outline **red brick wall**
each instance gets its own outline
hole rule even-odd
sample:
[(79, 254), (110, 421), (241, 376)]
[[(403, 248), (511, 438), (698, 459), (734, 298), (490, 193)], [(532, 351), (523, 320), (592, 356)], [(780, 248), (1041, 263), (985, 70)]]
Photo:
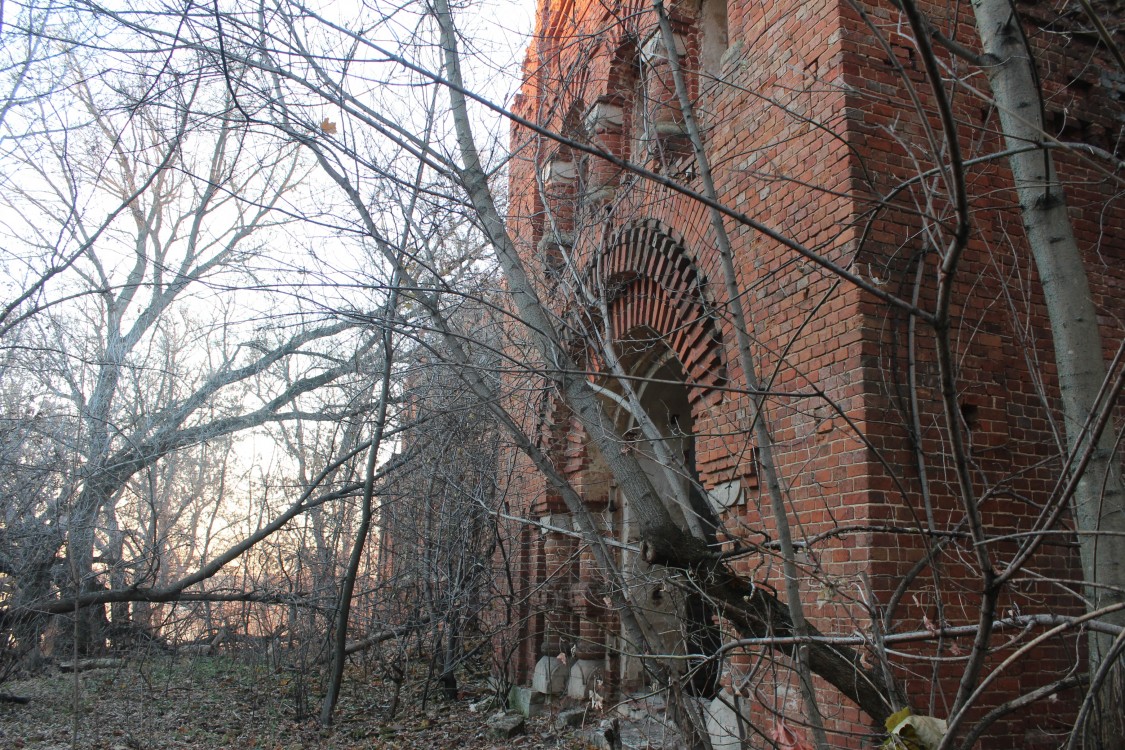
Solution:
[[(891, 631), (920, 630), (942, 617), (948, 625), (975, 624), (981, 585), (965, 530), (938, 389), (933, 330), (893, 308), (746, 226), (727, 219), (761, 376), (769, 385), (768, 414), (796, 534), (817, 541), (805, 559), (805, 603), (816, 626), (829, 633), (869, 632), (871, 595)], [(728, 8), (730, 46), (719, 82), (698, 75), (702, 39), (689, 5), (674, 6), (720, 200), (922, 309), (933, 305), (942, 222), (951, 220), (950, 201), (937, 177), (916, 178), (934, 166), (926, 138), (942, 136), (930, 87), (898, 10), (886, 5), (817, 2), (794, 4), (730, 2)], [(639, 328), (660, 335), (683, 364), (696, 434), (696, 467), (704, 487), (742, 478), (748, 497), (723, 519), (731, 536), (755, 542), (775, 538), (767, 500), (759, 494), (744, 393), (708, 210), (698, 202), (517, 127), (512, 135), (510, 223), (531, 268), (544, 268), (540, 290), (566, 321), (588, 321), (572, 290), (581, 281), (607, 297), (610, 328), (623, 341)], [(985, 523), (997, 536), (1031, 528), (1058, 474), (1058, 423), (1049, 330), (1004, 162), (987, 159), (968, 168), (973, 233), (956, 281), (953, 341), (961, 406)], [(700, 190), (682, 136), (665, 133), (656, 158), (645, 156), (640, 116), (675, 122), (664, 68), (647, 71), (636, 60), (656, 22), (643, 2), (608, 10), (603, 3), (541, 4), (554, 25), (530, 50), (519, 113), (573, 138), (589, 142)], [(1121, 340), (1122, 210), (1104, 160), (1073, 153), (1060, 159), (1078, 237), (1087, 253), (1109, 351)], [(1047, 94), (1045, 107), (1058, 135), (1111, 150), (1120, 97), (1105, 85), (1096, 51), (1083, 36), (1069, 46), (1033, 29)], [(1079, 602), (1047, 577), (1075, 580), (1080, 576), (1070, 539), (1043, 546), (1022, 578), (1005, 592), (1002, 611), (1079, 612)], [(895, 659), (897, 673), (919, 711), (945, 717), (959, 677), (960, 642), (895, 647), (944, 660)], [(984, 77), (941, 52), (942, 63), (965, 72), (965, 86), (944, 85), (962, 125), (957, 135), (966, 160), (998, 151), (995, 114), (971, 89), (987, 90)], [(1026, 656), (981, 705), (982, 711), (1074, 667), (1076, 644), (1060, 639)], [(991, 734), (1030, 747), (1057, 730), (1074, 707), (1066, 695), (1047, 712), (1033, 710), (996, 725)], [(823, 688), (826, 716), (839, 746), (859, 746), (847, 733), (868, 727), (859, 712)], [(779, 559), (749, 554), (735, 562), (741, 573), (781, 588)], [(553, 427), (569, 432), (569, 472), (579, 483), (590, 464), (579, 429), (561, 419)], [(946, 531), (934, 565), (918, 565), (928, 543), (923, 535), (901, 530), (927, 528), (926, 496), (937, 528)], [(948, 35), (972, 40), (971, 15), (948, 18), (944, 5), (924, 5)], [(590, 126), (586, 114), (600, 101), (622, 110)], [(999, 560), (1015, 551), (1011, 540), (991, 550)], [(754, 661), (749, 655), (735, 661), (734, 679)], [(890, 51), (877, 44), (869, 23), (884, 32)], [(533, 514), (543, 493), (540, 489), (524, 502)], [(912, 415), (910, 382), (916, 383), (917, 415)], [(563, 170), (543, 168), (550, 159), (570, 165)], [(640, 103), (643, 90), (658, 102)], [(1000, 649), (991, 665), (1012, 653)]]

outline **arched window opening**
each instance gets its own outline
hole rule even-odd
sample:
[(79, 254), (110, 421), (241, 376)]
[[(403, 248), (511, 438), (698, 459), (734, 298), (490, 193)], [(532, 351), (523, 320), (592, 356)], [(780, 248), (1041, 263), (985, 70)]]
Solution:
[[(634, 330), (621, 345), (621, 363), (635, 398), (632, 404), (624, 397), (616, 404), (618, 427), (628, 442), (621, 449), (633, 451), (656, 491), (667, 501), (674, 518), (684, 526), (703, 525), (710, 529), (711, 520), (696, 468), (694, 422), (683, 366), (663, 338), (649, 329)], [(669, 571), (647, 565), (636, 552), (621, 552), (621, 568), (630, 599), (643, 605), (646, 619), (674, 657), (665, 664), (673, 673), (685, 676), (687, 692), (712, 698), (717, 689), (718, 665), (715, 659), (683, 660), (685, 654), (713, 655), (719, 646), (719, 636), (712, 623), (712, 610), (698, 595), (682, 590), (668, 580)], [(625, 693), (646, 685), (643, 660), (629, 654), (639, 653), (636, 648), (610, 649), (620, 654), (616, 676)], [(616, 489), (612, 500), (613, 526), (621, 542), (634, 546), (639, 540), (628, 497)], [(620, 382), (612, 389), (625, 391)]]

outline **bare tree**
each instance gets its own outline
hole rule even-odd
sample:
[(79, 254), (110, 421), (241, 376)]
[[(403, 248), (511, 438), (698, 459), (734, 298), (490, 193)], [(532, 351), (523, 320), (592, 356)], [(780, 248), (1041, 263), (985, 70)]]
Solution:
[[(355, 378), (379, 336), (363, 334), (357, 321), (334, 321), (323, 311), (306, 311), (290, 303), (291, 318), (257, 321), (245, 311), (285, 301), (258, 286), (265, 280), (255, 265), (287, 220), (282, 207), (299, 185), (303, 168), (291, 147), (267, 155), (231, 105), (230, 90), (205, 103), (216, 90), (197, 76), (164, 97), (134, 98), (137, 83), (123, 73), (89, 75), (75, 58), (65, 57), (69, 98), (34, 99), (11, 110), (5, 124), (11, 136), (4, 199), (8, 213), (25, 217), (19, 240), (22, 259), (46, 258), (44, 271), (8, 304), (5, 343), (8, 370), (35, 408), (29, 418), (16, 403), (9, 419), (29, 427), (49, 413), (68, 426), (53, 435), (56, 460), (45, 466), (30, 442), (16, 440), (13, 463), (38, 489), (35, 494), (5, 493), (5, 514), (18, 519), (4, 529), (21, 562), (4, 566), (22, 594), (11, 601), (6, 614), (32, 611), (64, 591), (80, 597), (110, 586), (120, 591), (149, 582), (165, 561), (157, 552), (168, 531), (161, 524), (198, 519), (160, 501), (189, 468), (169, 457), (203, 456), (195, 448), (284, 420), (332, 420), (367, 409), (343, 390), (311, 409), (310, 393)], [(151, 534), (123, 527), (121, 513), (145, 471), (152, 486), (137, 521), (146, 516)], [(97, 650), (105, 642), (93, 609), (76, 633), (81, 651)], [(247, 289), (241, 311), (223, 290)], [(126, 546), (143, 548), (147, 559), (124, 560)], [(204, 553), (181, 562), (196, 566), (206, 562)], [(18, 129), (31, 126), (44, 135), (18, 135)], [(210, 314), (192, 312), (211, 298)], [(37, 480), (34, 471), (49, 473), (50, 481)], [(169, 565), (164, 575), (185, 574)]]
[[(1074, 480), (1074, 514), (1089, 609), (1117, 626), (1125, 625), (1125, 488), (1122, 484), (1121, 455), (1111, 409), (1121, 391), (1108, 380), (1102, 337), (1084, 256), (1076, 240), (1049, 143), (1034, 48), (1021, 21), (1006, 4), (985, 2), (974, 6), (982, 53), (1006, 146), (1014, 186), (1019, 198), (1023, 223), (1043, 289), (1051, 327), (1068, 459), (1068, 476)], [(1104, 685), (1094, 685), (1090, 716), (1092, 746), (1114, 747), (1125, 741), (1125, 720), (1118, 708), (1125, 693), (1125, 663), (1112, 635), (1092, 631), (1089, 636), (1089, 669)], [(1119, 74), (1125, 72), (1117, 42), (1106, 34), (1102, 19), (1087, 2), (1082, 8), (1110, 52), (1115, 53)], [(912, 18), (922, 18), (918, 10), (907, 4)]]
[[(516, 114), (472, 91), (452, 8), (438, 0), (431, 14), (412, 8), (376, 9), (356, 20), (285, 2), (202, 14), (154, 8), (127, 15), (98, 7), (99, 18), (171, 55), (184, 52), (225, 87), (221, 122), (277, 135), (327, 178), (340, 202), (310, 220), (365, 247), (403, 286), (401, 310), (424, 317), (437, 336), (432, 344), (542, 477), (541, 491), (566, 512), (574, 527), (544, 529), (577, 540), (579, 567), (598, 571), (586, 589), (578, 637), (604, 640), (607, 621), (656, 680), (686, 693), (685, 656), (727, 672), (725, 687), (750, 693), (772, 680), (773, 700), (754, 695), (755, 721), (772, 722), (777, 743), (788, 721), (807, 720), (816, 746), (831, 747), (846, 697), (877, 725), (911, 707), (940, 729), (936, 744), (969, 746), (991, 727), (1042, 700), (1086, 686), (1068, 742), (1081, 743), (1091, 713), (1110, 716), (1122, 642), (1119, 451), (1113, 417), (1123, 382), (1098, 333), (1121, 334), (1097, 316), (1113, 303), (1086, 283), (1096, 252), (1079, 252), (1050, 154), (1084, 162), (1080, 175), (1120, 188), (1115, 155), (1049, 135), (1036, 61), (1053, 60), (1049, 41), (1028, 39), (1016, 6), (977, 4), (979, 41), (957, 41), (958, 10), (906, 4), (851, 3), (825, 51), (882, 71), (878, 81), (844, 80), (819, 57), (788, 68), (781, 82), (733, 74), (756, 64), (748, 39), (731, 45), (718, 8), (636, 4), (585, 19), (532, 52), (528, 90), (542, 92)], [(442, 253), (466, 218), (505, 274), (508, 319), (499, 379), (475, 366), (472, 326), (452, 311), (477, 263), (471, 253)], [(625, 272), (600, 261), (645, 212), (697, 216), (691, 241), (708, 248), (705, 261), (663, 277), (655, 267)], [(984, 338), (1024, 350), (1018, 417), (1034, 422), (1009, 465), (996, 465), (986, 454), (1004, 416), (991, 400), (974, 400)], [(798, 356), (796, 349), (830, 310), (851, 310), (863, 324), (859, 338), (838, 344), (861, 363), (844, 374)], [(435, 642), (455, 643), (458, 603), (443, 603), (429, 563), (473, 559), (441, 543), (444, 520), (418, 513)], [(513, 220), (495, 195), (505, 162), (477, 139), (488, 110), (514, 121), (524, 164)], [(1090, 633), (1089, 658), (1017, 695), (994, 684), (1048, 643), (1058, 652), (1085, 629)], [(839, 435), (881, 499), (837, 509), (835, 468), (813, 443), (822, 431)], [(619, 310), (662, 294), (679, 281), (677, 331), (638, 333)], [(751, 108), (775, 128), (741, 142), (720, 139), (719, 99)], [(615, 36), (610, 97), (588, 75), (607, 21)], [(850, 549), (896, 549), (874, 582), (848, 568)], [(704, 416), (680, 391), (729, 396), (731, 412), (700, 427), (686, 416)], [(1039, 363), (1037, 282), (1043, 284), (1057, 373)], [(793, 18), (774, 8), (757, 31), (789, 55)], [(1088, 8), (1094, 61), (1121, 56), (1107, 26)], [(792, 169), (789, 148), (838, 159), (824, 169), (841, 182)], [(779, 227), (758, 216), (773, 189), (789, 196), (795, 218)], [(708, 744), (696, 703), (678, 699), (679, 722), (697, 746)], [(731, 477), (721, 498), (714, 469), (703, 479), (693, 450), (706, 444)], [(433, 493), (474, 507), (474, 493), (446, 493), (445, 463), (429, 455)], [(1014, 187), (1026, 234), (1009, 230), (1008, 213), (992, 201)], [(1058, 539), (1082, 549), (1082, 581), (1069, 581)], [(574, 482), (603, 479), (605, 508), (593, 509)], [(343, 661), (349, 594), (338, 606), (337, 672)], [(677, 589), (675, 617), (652, 601), (667, 586)], [(109, 500), (89, 500), (84, 479), (73, 486), (95, 515)], [(373, 513), (374, 479), (368, 478), (361, 518)], [(569, 467), (551, 440), (565, 442), (580, 468)], [(1021, 259), (1025, 245), (1033, 251), (1037, 283)], [(775, 308), (793, 315), (783, 327), (768, 319)], [(113, 205), (131, 206), (135, 191), (121, 190)], [(1055, 411), (1063, 415), (1055, 446), (1049, 437)], [(352, 571), (367, 535), (360, 521)], [(833, 217), (800, 224), (805, 210)], [(438, 93), (449, 95), (449, 111), (438, 115)], [(760, 269), (738, 256), (760, 251)], [(1119, 216), (1103, 190), (1101, 211)], [(692, 346), (705, 366), (688, 367)], [(792, 448), (801, 429), (811, 446)]]
[[(952, 314), (954, 282), (970, 236), (969, 202), (964, 191), (963, 160), (956, 146), (962, 125), (954, 119), (943, 90), (943, 75), (926, 39), (931, 30), (921, 19), (913, 18), (917, 43), (931, 79), (933, 98), (943, 129), (931, 143), (935, 149), (932, 155), (939, 165), (937, 171), (948, 184), (948, 196), (939, 199), (948, 203), (952, 229), (934, 227), (935, 238), (942, 238), (941, 274), (938, 280), (936, 305), (933, 311), (919, 309), (916, 302), (894, 297), (869, 280), (835, 264), (823, 255), (777, 234), (761, 223), (724, 205), (710, 180), (708, 159), (704, 142), (693, 121), (693, 104), (688, 85), (678, 68), (678, 45), (662, 8), (657, 4), (657, 16), (662, 19), (663, 50), (656, 53), (658, 60), (662, 55), (674, 81), (677, 108), (682, 121), (679, 132), (693, 151), (701, 187), (681, 189), (712, 209), (714, 235), (718, 238), (719, 257), (728, 259), (722, 265), (730, 316), (735, 334), (743, 337), (738, 345), (742, 375), (752, 394), (763, 394), (764, 388), (753, 374), (758, 370), (749, 344), (753, 331), (738, 307), (742, 294), (730, 257), (724, 222), (734, 219), (778, 241), (851, 283), (933, 326), (938, 354), (943, 409), (960, 488), (959, 493), (970, 530), (978, 545), (987, 544), (988, 536), (975, 508), (979, 496), (971, 470), (972, 462), (961, 431), (963, 415), (957, 400), (958, 378), (953, 360), (955, 345), (949, 334), (949, 322)], [(527, 283), (519, 256), (504, 237), (498, 220), (489, 221), (494, 214), (470, 136), (468, 119), (462, 116), (459, 131), (463, 155), (468, 173), (478, 175), (477, 181), (468, 178), (470, 193), (484, 219), (486, 229), (497, 244), (509, 281), (515, 292), (521, 315), (537, 333), (549, 329), (549, 314), (538, 313), (535, 285)], [(954, 711), (953, 731), (944, 735), (944, 743), (953, 741), (958, 721), (963, 720), (966, 709), (981, 693), (977, 681), (988, 654), (993, 623), (997, 616), (1000, 587), (1018, 571), (1024, 574), (1033, 547), (1025, 549), (1011, 561), (1005, 573), (996, 579), (987, 554), (977, 559), (985, 596), (975, 633), (976, 647), (970, 656)], [(1088, 323), (1086, 337), (1081, 343), (1071, 340), (1060, 353), (1060, 358), (1078, 359), (1074, 348), (1079, 346), (1094, 365), (1081, 366), (1092, 375), (1086, 391), (1089, 398), (1081, 408), (1067, 411), (1071, 425), (1081, 425), (1079, 435), (1097, 424), (1093, 432), (1105, 426), (1110, 411), (1101, 399), (1107, 394), (1116, 392), (1105, 379), (1102, 363), (1103, 352), (1092, 307), (1082, 308), (1076, 301), (1088, 302), (1091, 293), (1081, 285), (1070, 294), (1063, 296), (1068, 315), (1075, 315)], [(756, 433), (762, 479), (770, 496), (788, 590), (789, 614), (784, 630), (793, 634), (796, 644), (805, 643), (810, 634), (803, 623), (793, 548), (786, 526), (786, 512), (777, 480), (773, 473), (769, 452), (772, 442), (766, 425), (767, 417), (759, 414), (765, 401), (761, 396), (751, 421)], [(584, 396), (564, 389), (566, 400), (578, 415), (591, 439), (632, 501), (638, 490), (630, 487), (625, 478), (628, 474), (619, 464), (612, 446), (619, 438), (603, 442), (603, 436), (614, 436), (604, 417), (592, 418), (593, 408), (583, 417)], [(1095, 470), (1091, 477), (1098, 489), (1095, 504), (1116, 518), (1115, 468)], [(457, 72), (458, 59), (453, 52), (455, 39), (448, 22), (443, 40), (447, 51), (446, 76), (452, 84), (455, 113), (465, 105), (457, 100), (461, 88)], [(806, 704), (818, 744), (825, 747), (827, 741), (817, 715), (816, 697), (807, 674), (801, 677)], [(795, 653), (799, 673), (804, 663), (839, 686), (841, 682), (832, 679), (828, 662), (798, 646)], [(901, 699), (888, 691), (873, 702), (858, 701), (874, 718), (889, 713)], [(558, 357), (559, 344), (544, 335), (538, 348), (546, 361), (560, 362), (564, 370), (578, 370), (570, 361)], [(642, 491), (638, 496), (642, 534), (651, 546), (653, 533), (667, 522), (651, 523), (646, 530), (644, 516), (653, 508)], [(1026, 149), (1025, 143), (1038, 141), (1042, 136), (1042, 126), (1034, 126), (1034, 134), (1013, 134), (1014, 142), (1009, 143), (1009, 152), (1017, 153)], [(1095, 524), (1081, 520), (1083, 501), (1079, 500), (1079, 528), (1094, 531), (1093, 538), (1100, 538), (1101, 521)], [(1024, 198), (1024, 206), (1056, 205), (1057, 195), (1044, 202), (1040, 193)], [(1100, 453), (1113, 464), (1114, 438), (1111, 430)], [(1082, 261), (1075, 252), (1063, 265), (1082, 277)], [(667, 169), (682, 168), (675, 166), (676, 153), (668, 151), (662, 167)], [(1112, 636), (1118, 632), (1111, 620), (1101, 623), (1102, 632)], [(564, 140), (563, 147), (591, 150), (583, 144), (556, 137), (555, 141)], [(661, 171), (656, 174), (649, 173), (644, 175), (669, 187), (669, 181)], [(1093, 611), (1101, 615), (1112, 613), (1118, 608), (1112, 603), (1107, 607), (1094, 607)], [(1049, 160), (1031, 158), (1037, 169), (1049, 167)], [(1016, 108), (997, 93), (997, 106)], [(1068, 233), (1060, 230), (1049, 234), (1054, 243)], [(1065, 374), (1060, 374), (1061, 386), (1065, 391), (1071, 388)], [(1117, 583), (1110, 581), (1103, 591), (1121, 591)], [(1033, 181), (1037, 190), (1050, 181), (1041, 178)], [(1088, 578), (1097, 589), (1105, 582), (1097, 582), (1088, 570)], [(1034, 92), (1026, 87), (1022, 93), (1024, 103)], [(1078, 455), (1073, 436), (1070, 440), (1071, 456)], [(1012, 20), (1006, 8), (1003, 14), (1010, 30)], [(1055, 216), (1066, 223), (1065, 209)], [(722, 601), (713, 588), (705, 591)], [(664, 558), (663, 562), (683, 562), (674, 558)], [(889, 701), (885, 708), (878, 707), (881, 700)], [(1017, 187), (1022, 178), (1016, 168)], [(1091, 663), (1099, 663), (1096, 650)], [(1070, 684), (1064, 681), (1057, 684), (1060, 689)], [(567, 209), (564, 219), (576, 209)], [(1040, 270), (1046, 280), (1052, 275)], [(1010, 708), (1023, 704), (1017, 700)], [(930, 111), (919, 106), (920, 113)], [(1057, 255), (1051, 262), (1060, 262)], [(1113, 576), (1111, 568), (1105, 575)], [(1108, 536), (1116, 538), (1111, 530)], [(1033, 235), (1031, 245), (1037, 241)]]

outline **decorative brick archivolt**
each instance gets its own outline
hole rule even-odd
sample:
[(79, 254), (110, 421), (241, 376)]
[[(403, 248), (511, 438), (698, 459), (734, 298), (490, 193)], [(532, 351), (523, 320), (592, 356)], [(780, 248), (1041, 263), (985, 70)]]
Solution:
[(656, 220), (647, 220), (624, 228), (589, 270), (589, 287), (605, 296), (610, 319), (610, 330), (617, 341), (628, 341), (636, 331), (647, 331), (646, 339), (655, 333), (679, 359), (688, 380), (689, 399), (693, 406), (703, 401), (719, 400), (727, 379), (722, 342), (713, 306), (708, 301), (706, 280), (680, 242)]

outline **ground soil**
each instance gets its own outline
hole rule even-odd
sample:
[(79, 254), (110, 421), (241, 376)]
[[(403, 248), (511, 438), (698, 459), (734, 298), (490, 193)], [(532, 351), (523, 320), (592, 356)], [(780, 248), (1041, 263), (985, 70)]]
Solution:
[(266, 750), (295, 750), (299, 748), (474, 749), (524, 748), (534, 750), (583, 747), (575, 732), (554, 730), (552, 710), (530, 720), (523, 735), (501, 740), (490, 733), (486, 724), (498, 706), (488, 703), (489, 689), (485, 679), (464, 681), (458, 700), (448, 701), (432, 690), (422, 709), (422, 679), (405, 682), (396, 717), (389, 717), (394, 688), (371, 668), (350, 668), (332, 728), (321, 728), (313, 718), (319, 707), (319, 684), (293, 670), (276, 669), (223, 656), (182, 658), (163, 655), (130, 658), (116, 668), (91, 670), (74, 675), (49, 666), (38, 675), (10, 680), (0, 686), (0, 693), (30, 698), (29, 704), (0, 703), (0, 748), (47, 750), (74, 748), (105, 750), (142, 750), (170, 748), (260, 748)]

